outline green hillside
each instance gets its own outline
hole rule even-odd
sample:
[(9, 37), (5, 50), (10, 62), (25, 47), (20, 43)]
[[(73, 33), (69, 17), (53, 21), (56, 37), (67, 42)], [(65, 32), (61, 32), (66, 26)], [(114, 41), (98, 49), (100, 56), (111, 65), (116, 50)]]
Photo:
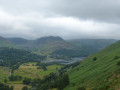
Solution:
[(77, 88), (80, 87), (84, 87), (88, 90), (119, 90), (120, 88), (120, 41), (116, 42), (118, 43), (113, 44), (110, 46), (99, 52), (98, 53), (87, 58), (82, 62), (81, 63), (81, 64), (74, 68), (69, 70), (68, 72), (70, 80), (70, 85), (65, 88), (65, 90), (85, 90), (83, 89), (78, 88), (80, 89)]

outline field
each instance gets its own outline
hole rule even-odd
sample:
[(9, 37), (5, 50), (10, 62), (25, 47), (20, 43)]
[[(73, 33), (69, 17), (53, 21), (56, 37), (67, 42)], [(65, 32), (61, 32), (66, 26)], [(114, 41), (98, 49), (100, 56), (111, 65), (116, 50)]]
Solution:
[[(57, 65), (52, 65), (45, 67), (48, 69), (45, 71), (42, 69), (37, 69), (38, 66), (36, 66), (36, 62), (31, 62), (23, 64), (18, 68), (20, 69), (15, 70), (13, 74), (14, 75), (22, 76), (24, 78), (25, 77), (34, 79), (32, 78), (39, 78), (37, 77), (42, 78), (47, 75), (51, 73), (52, 72), (57, 72), (58, 68), (59, 69), (63, 66)], [(23, 83), (22, 80), (20, 81), (15, 81), (11, 82), (9, 81), (6, 83), (10, 86), (14, 86), (14, 90), (20, 90), (25, 86), (27, 85), (21, 84)], [(0, 77), (1, 81), (0, 82), (2, 81), (3, 82), (6, 76), (7, 78), (9, 74), (9, 72), (8, 68), (4, 67), (0, 67)], [(28, 86), (26, 87), (30, 88), (30, 86)], [(57, 89), (52, 89), (55, 90)], [(55, 69), (57, 68), (57, 70)]]
[[(52, 65), (45, 67), (48, 69), (45, 71), (42, 69), (38, 69), (36, 68), (40, 66), (36, 66), (36, 62), (30, 62), (28, 63), (22, 64), (19, 68), (14, 71), (13, 75), (23, 76), (21, 77), (25, 78), (23, 77), (32, 78), (30, 79), (38, 78), (38, 77), (42, 79), (43, 78), (45, 78), (43, 77), (53, 72), (57, 72), (62, 66), (58, 65)], [(9, 68), (5, 67), (1, 67), (0, 65), (0, 82), (4, 82), (4, 79), (7, 78), (8, 80), (8, 77), (10, 73), (10, 72)], [(14, 90), (20, 90), (25, 86), (27, 86), (21, 83), (23, 83), (22, 79), (21, 81), (11, 81), (13, 82), (8, 81), (7, 84), (10, 86), (14, 86)], [(30, 88), (30, 86), (27, 87)], [(55, 90), (57, 89), (52, 89)]]
[(47, 75), (51, 73), (52, 72), (57, 72), (56, 68), (60, 69), (62, 66), (58, 65), (53, 65), (45, 67), (48, 69), (45, 71), (42, 69), (37, 69), (38, 66), (34, 66), (37, 64), (35, 63), (30, 63), (32, 62), (25, 64), (24, 64), (19, 67), (19, 69), (15, 70), (13, 74), (14, 75), (18, 75), (24, 77), (35, 78), (39, 78), (37, 77), (42, 78)]
[(9, 74), (9, 68), (0, 66), (0, 81), (3, 82), (4, 78), (8, 76)]
[(30, 88), (30, 86), (22, 84), (9, 84), (9, 86), (14, 86), (14, 90), (22, 90), (23, 87), (26, 86), (29, 88)]

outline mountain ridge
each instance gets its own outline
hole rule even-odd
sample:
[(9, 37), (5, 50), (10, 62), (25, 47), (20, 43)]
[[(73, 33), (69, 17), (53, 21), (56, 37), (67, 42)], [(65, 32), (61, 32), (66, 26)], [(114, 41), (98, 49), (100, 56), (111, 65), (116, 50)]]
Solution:
[[(83, 39), (71, 40), (65, 40), (60, 37), (56, 36), (46, 36), (48, 37), (44, 37), (33, 40), (29, 40), (22, 38), (4, 38), (2, 39), (4, 42), (7, 41), (7, 43), (5, 43), (2, 45), (0, 45), (0, 46), (7, 47), (14, 47), (23, 49), (33, 52), (51, 52), (49, 53), (53, 52), (52, 54), (56, 55), (72, 57), (78, 56), (76, 57), (84, 56), (88, 56), (99, 51), (104, 48), (113, 43), (117, 41), (116, 40), (108, 39), (87, 39), (81, 40)], [(74, 53), (80, 53), (77, 55), (75, 55), (76, 54)], [(60, 52), (62, 53), (57, 53)], [(73, 55), (71, 54), (75, 54)]]

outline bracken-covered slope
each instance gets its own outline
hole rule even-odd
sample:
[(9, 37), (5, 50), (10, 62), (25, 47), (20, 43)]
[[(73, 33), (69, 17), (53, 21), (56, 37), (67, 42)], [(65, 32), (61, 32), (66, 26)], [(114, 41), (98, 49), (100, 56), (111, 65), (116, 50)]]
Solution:
[(120, 41), (116, 42), (118, 43), (113, 44), (101, 51), (93, 55), (88, 57), (83, 61), (82, 62), (81, 64), (74, 68), (68, 71), (68, 73), (70, 80), (70, 85), (69, 85), (64, 89), (67, 90), (84, 90), (79, 88), (80, 87), (84, 87), (88, 90), (119, 90), (120, 88)]

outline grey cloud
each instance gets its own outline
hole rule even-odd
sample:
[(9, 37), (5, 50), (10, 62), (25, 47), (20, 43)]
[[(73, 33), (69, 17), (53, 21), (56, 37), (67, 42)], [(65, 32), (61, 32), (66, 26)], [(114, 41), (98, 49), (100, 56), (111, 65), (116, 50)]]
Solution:
[[(120, 7), (120, 1), (118, 0), (33, 0), (5, 0), (0, 0), (0, 35), (8, 37), (13, 37), (17, 36), (21, 37), (34, 39), (40, 37), (53, 35), (54, 36), (60, 36), (66, 39), (81, 38), (112, 38), (119, 39), (120, 37), (120, 30), (119, 32), (120, 24), (120, 11), (119, 13)], [(115, 33), (114, 35), (112, 34)]]
[(71, 0), (56, 0), (56, 4), (57, 3), (53, 8), (55, 11), (57, 13), (69, 16), (73, 16), (78, 17), (82, 19), (88, 19), (103, 21), (113, 23), (120, 23), (120, 1), (118, 0), (73, 0), (75, 1)]
[(0, 7), (2, 7), (9, 11), (19, 14), (23, 14), (27, 12), (38, 12), (47, 16), (58, 14), (58, 15), (69, 16), (73, 16), (77, 17), (81, 19), (85, 19), (105, 21), (113, 23), (113, 22), (118, 23), (120, 20), (120, 1), (118, 0), (73, 0), (75, 1), (71, 0), (33, 0), (35, 1), (31, 0), (1, 0), (0, 3)]

